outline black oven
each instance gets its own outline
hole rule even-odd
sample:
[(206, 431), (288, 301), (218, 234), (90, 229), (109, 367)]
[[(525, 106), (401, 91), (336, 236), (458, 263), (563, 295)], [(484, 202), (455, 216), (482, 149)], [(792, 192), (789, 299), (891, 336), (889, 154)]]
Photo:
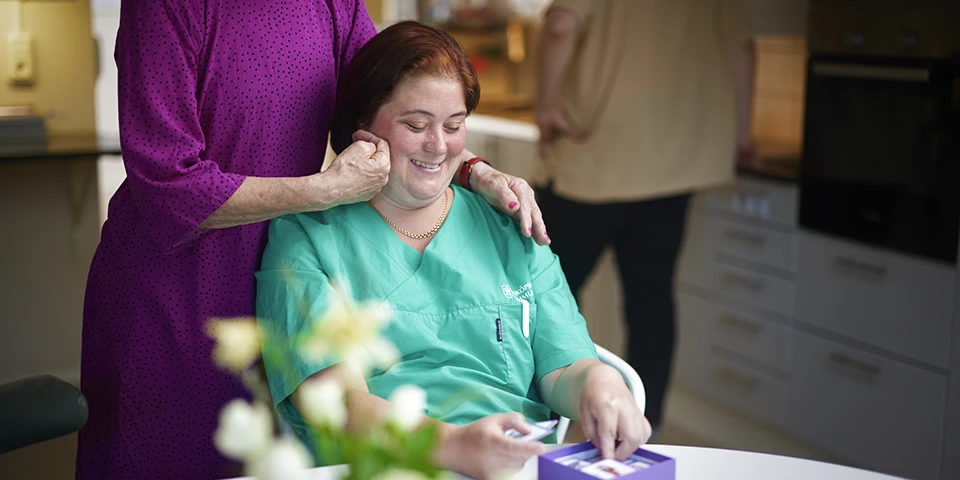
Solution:
[[(803, 150), (801, 166), (799, 224), (805, 228), (956, 265), (960, 220), (960, 47), (951, 47), (946, 38), (934, 38), (934, 33), (897, 28), (897, 16), (886, 19), (875, 13), (872, 18), (879, 24), (836, 33), (842, 47), (814, 50), (817, 41), (811, 37), (811, 53), (808, 64)], [(916, 48), (922, 42), (936, 42), (935, 47)], [(871, 49), (862, 47), (867, 42), (874, 42)], [(886, 38), (883, 25), (888, 25)]]

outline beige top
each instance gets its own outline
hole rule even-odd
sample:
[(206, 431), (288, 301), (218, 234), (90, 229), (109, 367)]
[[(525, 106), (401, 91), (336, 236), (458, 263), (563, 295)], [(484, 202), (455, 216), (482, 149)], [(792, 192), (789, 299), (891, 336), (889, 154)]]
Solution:
[(563, 83), (560, 100), (576, 124), (590, 132), (590, 138), (582, 144), (564, 138), (558, 141), (535, 175), (534, 182), (542, 185), (553, 179), (555, 191), (562, 196), (586, 202), (632, 201), (684, 193), (734, 179), (735, 157), (734, 65), (736, 48), (751, 36), (748, 14), (741, 0), (555, 0), (550, 8), (566, 8), (580, 16), (582, 37)]

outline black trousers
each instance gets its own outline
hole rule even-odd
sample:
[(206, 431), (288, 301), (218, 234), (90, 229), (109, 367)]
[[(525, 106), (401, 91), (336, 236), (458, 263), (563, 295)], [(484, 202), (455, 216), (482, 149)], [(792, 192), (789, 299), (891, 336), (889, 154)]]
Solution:
[(606, 246), (612, 245), (615, 250), (623, 290), (624, 316), (628, 333), (628, 362), (640, 375), (646, 390), (646, 417), (655, 428), (661, 424), (664, 395), (670, 378), (675, 339), (675, 310), (673, 292), (673, 280), (678, 253), (682, 243), (689, 195), (626, 203), (586, 204), (559, 197), (548, 188), (538, 191), (538, 202), (542, 210), (553, 250), (558, 256), (572, 292), (579, 297), (581, 288)]

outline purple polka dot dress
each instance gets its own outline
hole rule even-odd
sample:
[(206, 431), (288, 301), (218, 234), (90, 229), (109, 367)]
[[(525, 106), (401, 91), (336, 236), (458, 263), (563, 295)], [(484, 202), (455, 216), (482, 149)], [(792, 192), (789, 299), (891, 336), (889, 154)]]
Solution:
[(89, 275), (84, 308), (81, 387), (89, 402), (90, 420), (79, 433), (77, 479), (210, 479), (237, 473), (216, 451), (212, 439), (221, 406), (246, 392), (233, 377), (216, 369), (210, 358), (212, 343), (205, 334), (204, 323), (210, 317), (249, 316), (254, 314), (254, 277), (266, 239), (267, 222), (206, 232), (197, 226), (219, 208), (249, 175), (269, 177), (302, 176), (320, 171), (330, 126), (338, 71), (375, 32), (362, 0), (123, 0), (115, 56), (119, 72), (120, 135), (127, 177), (109, 203), (108, 215)]

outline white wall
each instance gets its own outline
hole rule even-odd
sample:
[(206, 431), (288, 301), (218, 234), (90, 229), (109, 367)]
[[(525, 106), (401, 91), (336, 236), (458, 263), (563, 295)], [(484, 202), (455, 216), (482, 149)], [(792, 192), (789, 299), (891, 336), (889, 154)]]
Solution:
[[(113, 56), (114, 48), (119, 21), (120, 6), (118, 0), (94, 0), (92, 4), (92, 24), (93, 32), (98, 44), (98, 54), (100, 69), (94, 92), (96, 104), (96, 127), (99, 134), (107, 136), (118, 137), (119, 131), (117, 89), (117, 69)], [(98, 162), (99, 217), (101, 223), (106, 219), (108, 201), (125, 178), (125, 172), (120, 156), (102, 156)]]
[(8, 59), (8, 48), (0, 48), (0, 72), (4, 78), (0, 83), (0, 105), (33, 105), (37, 115), (44, 116), (48, 132), (58, 135), (87, 134), (94, 128), (94, 103), (90, 95), (95, 78), (94, 44), (91, 33), (90, 0), (74, 0), (69, 2), (19, 2), (0, 1), (0, 38), (5, 39), (8, 34), (18, 31), (30, 35), (35, 75), (32, 85), (11, 85), (6, 82)]

